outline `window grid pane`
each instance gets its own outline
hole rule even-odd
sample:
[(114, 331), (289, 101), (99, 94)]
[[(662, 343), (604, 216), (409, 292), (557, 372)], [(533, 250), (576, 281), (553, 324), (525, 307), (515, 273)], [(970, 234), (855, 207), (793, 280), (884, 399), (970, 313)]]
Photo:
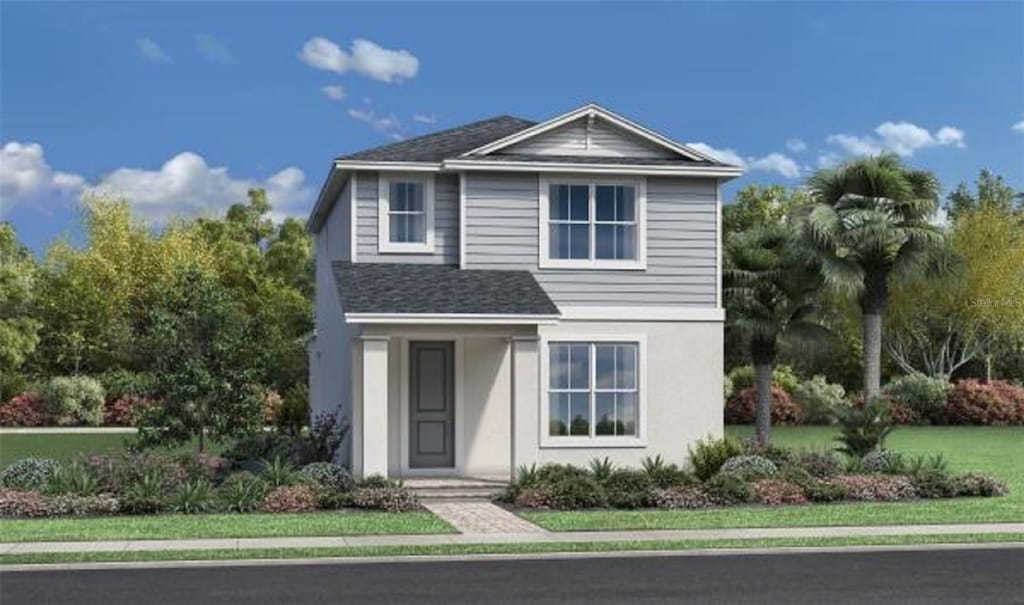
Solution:
[(550, 343), (549, 348), (549, 435), (566, 437), (601, 436), (638, 436), (638, 394), (637, 365), (638, 345), (631, 343)]
[(422, 183), (406, 182), (391, 182), (388, 186), (388, 228), (389, 238), (392, 243), (426, 243), (426, 213), (424, 197), (424, 188)]
[(637, 260), (637, 223), (635, 197), (635, 187), (628, 185), (593, 185), (549, 184), (549, 198), (548, 257), (552, 259), (583, 260)]

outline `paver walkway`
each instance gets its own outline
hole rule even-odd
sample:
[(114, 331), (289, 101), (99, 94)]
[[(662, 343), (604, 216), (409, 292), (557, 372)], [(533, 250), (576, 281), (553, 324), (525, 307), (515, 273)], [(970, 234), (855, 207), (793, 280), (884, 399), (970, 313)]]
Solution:
[(511, 534), (522, 533), (531, 534), (544, 533), (545, 530), (490, 502), (471, 502), (427, 502), (423, 504), (430, 511), (453, 526), (463, 534)]
[(730, 539), (847, 537), (858, 536), (935, 535), (1006, 533), (1024, 533), (1024, 522), (998, 524), (915, 525), (782, 528), (750, 528), (691, 530), (659, 530), (584, 532), (553, 532), (477, 533), (419, 535), (391, 535), (336, 537), (249, 538), (239, 539), (102, 541), (98, 542), (46, 542), (0, 543), (0, 554), (60, 552), (162, 551), (274, 548), (304, 548), (358, 546), (393, 546), (461, 544), (604, 542), (669, 541)]

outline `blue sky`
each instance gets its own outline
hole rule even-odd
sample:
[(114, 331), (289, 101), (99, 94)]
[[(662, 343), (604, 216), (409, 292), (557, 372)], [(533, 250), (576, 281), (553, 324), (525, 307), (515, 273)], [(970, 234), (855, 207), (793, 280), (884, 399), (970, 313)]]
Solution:
[(779, 3), (527, 4), (119, 3), (3, 3), (0, 9), (0, 178), (3, 220), (13, 221), (23, 240), (38, 251), (60, 233), (76, 234), (77, 200), (88, 190), (131, 195), (139, 214), (158, 222), (172, 214), (213, 213), (240, 199), (249, 185), (267, 186), (280, 214), (305, 215), (335, 155), (503, 113), (544, 120), (592, 100), (685, 143), (698, 143), (749, 169), (726, 193), (752, 181), (799, 184), (809, 171), (853, 155), (888, 150), (900, 152), (909, 163), (935, 171), (948, 190), (987, 166), (1024, 190), (1024, 3)]

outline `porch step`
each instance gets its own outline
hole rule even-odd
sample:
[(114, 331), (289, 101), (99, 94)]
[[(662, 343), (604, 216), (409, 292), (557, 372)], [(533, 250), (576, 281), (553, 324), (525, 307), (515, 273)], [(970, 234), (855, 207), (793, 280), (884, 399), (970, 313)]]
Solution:
[(422, 501), (438, 502), (447, 501), (490, 501), (504, 490), (506, 483), (499, 481), (455, 478), (425, 479), (415, 478), (417, 479), (407, 479), (403, 484), (408, 488)]

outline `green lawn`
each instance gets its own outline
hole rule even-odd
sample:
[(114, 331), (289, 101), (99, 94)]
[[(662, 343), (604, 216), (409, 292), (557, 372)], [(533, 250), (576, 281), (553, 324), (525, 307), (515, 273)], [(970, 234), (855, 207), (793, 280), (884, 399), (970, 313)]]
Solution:
[(34, 564), (123, 562), (316, 558), (336, 557), (415, 556), (437, 555), (512, 554), (630, 551), (677, 551), (703, 549), (781, 548), (792, 547), (885, 546), (941, 544), (1024, 542), (1024, 533), (982, 534), (875, 536), (839, 538), (789, 538), (659, 541), (541, 543), (525, 543), (401, 546), (198, 550), (41, 553), (0, 555), (0, 566)]
[(139, 540), (213, 538), (300, 537), (388, 534), (426, 534), (451, 533), (455, 530), (429, 512), (391, 513), (363, 511), (327, 511), (301, 514), (235, 514), (128, 516), (118, 517), (35, 519), (0, 519), (0, 542), (56, 541)]
[[(28, 457), (44, 457), (63, 462), (69, 461), (78, 454), (99, 454), (123, 451), (130, 440), (135, 439), (133, 434), (2, 434), (0, 438), (0, 468), (18, 459)], [(208, 448), (212, 454), (220, 451), (219, 444), (208, 442)], [(180, 451), (194, 451), (195, 445), (188, 444), (176, 449)]]
[[(851, 503), (781, 507), (739, 507), (702, 510), (576, 511), (555, 512), (523, 511), (523, 517), (548, 529), (558, 531), (590, 530), (824, 526), (1015, 522), (1024, 521), (1024, 427), (901, 427), (892, 434), (887, 443), (887, 447), (912, 454), (944, 454), (955, 472), (973, 470), (987, 472), (998, 476), (1008, 483), (1012, 494), (1002, 498), (933, 500), (897, 503)], [(830, 447), (837, 431), (830, 427), (776, 427), (773, 434), (775, 443), (789, 447)], [(729, 426), (726, 433), (740, 437), (750, 436), (752, 427)]]

